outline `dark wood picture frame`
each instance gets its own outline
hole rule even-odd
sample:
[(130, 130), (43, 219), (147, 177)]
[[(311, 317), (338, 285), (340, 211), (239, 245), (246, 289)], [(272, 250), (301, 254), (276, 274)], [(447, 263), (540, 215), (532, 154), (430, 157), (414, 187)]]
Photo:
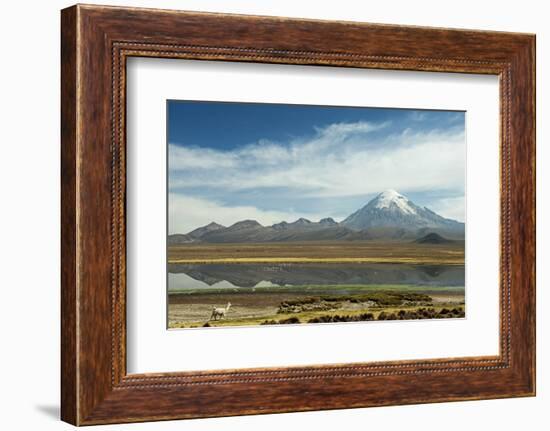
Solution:
[[(62, 10), (61, 42), (62, 234), (61, 416), (64, 421), (79, 425), (298, 411), (525, 396), (535, 395), (535, 35), (474, 31), (187, 12), (79, 5)], [(125, 135), (126, 59), (131, 56), (335, 66), (361, 68), (491, 74), (500, 76), (501, 217), (500, 221), (500, 352), (498, 356), (256, 369), (128, 375), (126, 371), (125, 282)]]

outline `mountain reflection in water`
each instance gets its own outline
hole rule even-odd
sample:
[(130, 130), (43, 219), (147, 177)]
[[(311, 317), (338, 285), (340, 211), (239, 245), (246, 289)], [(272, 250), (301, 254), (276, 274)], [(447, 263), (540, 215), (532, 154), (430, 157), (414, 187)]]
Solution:
[(239, 288), (320, 285), (412, 285), (436, 287), (464, 287), (465, 279), (465, 267), (461, 265), (419, 265), (397, 264), (170, 264), (168, 268), (169, 274), (168, 282), (169, 290), (178, 290), (208, 288)]

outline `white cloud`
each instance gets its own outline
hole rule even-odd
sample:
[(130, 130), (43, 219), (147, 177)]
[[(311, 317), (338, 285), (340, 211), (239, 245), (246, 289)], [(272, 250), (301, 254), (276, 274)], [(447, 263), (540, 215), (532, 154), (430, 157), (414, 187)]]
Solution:
[(444, 198), (436, 201), (430, 205), (430, 209), (434, 211), (440, 215), (444, 217), (453, 219), (459, 221), (464, 222), (466, 214), (465, 211), (465, 200), (464, 195), (460, 197)]
[[(260, 192), (266, 202), (273, 190), (283, 190), (290, 200), (327, 198), (326, 202), (335, 202), (332, 198), (365, 196), (391, 188), (403, 193), (422, 193), (448, 190), (455, 196), (464, 192), (465, 164), (465, 139), (463, 130), (437, 130), (417, 132), (407, 129), (400, 133), (372, 133), (382, 129), (390, 129), (391, 123), (336, 123), (316, 131), (316, 135), (308, 139), (295, 139), (285, 144), (265, 140), (230, 151), (223, 151), (194, 147), (182, 147), (170, 145), (170, 214), (177, 232), (186, 231), (214, 220), (227, 225), (243, 219), (253, 218), (264, 224), (304, 217), (316, 219), (332, 213), (308, 215), (283, 207), (281, 211), (264, 211), (252, 206), (239, 205), (234, 196), (236, 192), (246, 195), (249, 191)], [(444, 199), (431, 203), (428, 207), (444, 216), (460, 220), (464, 220), (464, 197)], [(217, 196), (226, 196), (223, 204), (208, 201), (208, 193), (200, 193), (208, 189), (217, 191)], [(184, 196), (190, 187), (199, 199)]]
[(170, 170), (187, 170), (200, 169), (205, 170), (218, 169), (225, 169), (237, 167), (238, 159), (230, 153), (223, 153), (215, 150), (203, 148), (190, 148), (171, 145), (169, 147), (169, 164)]
[(413, 110), (409, 112), (409, 118), (411, 121), (420, 122), (425, 121), (427, 117), (427, 113), (425, 111), (417, 110)]
[(356, 136), (360, 134), (367, 134), (385, 127), (390, 124), (386, 122), (377, 124), (366, 122), (358, 122), (354, 123), (335, 123), (323, 128), (316, 128), (317, 135), (313, 138), (305, 140), (296, 138), (287, 145), (266, 140), (261, 140), (257, 143), (245, 145), (234, 151), (220, 151), (209, 148), (193, 147), (184, 147), (173, 145), (169, 145), (169, 162), (171, 171), (208, 171), (214, 169), (228, 169), (245, 170), (250, 167), (258, 169), (283, 163), (301, 164), (308, 161), (303, 158), (311, 155), (316, 158), (333, 150), (350, 136)]
[(402, 193), (445, 189), (464, 190), (465, 150), (463, 132), (444, 132), (438, 131), (413, 133), (409, 130), (382, 139), (369, 136), (371, 132), (387, 126), (387, 123), (376, 125), (361, 122), (345, 124), (334, 124), (318, 131), (316, 136), (308, 140), (296, 140), (287, 145), (263, 141), (234, 151), (219, 151), (208, 149), (170, 146), (170, 188), (203, 187), (214, 187), (231, 191), (277, 187), (282, 187), (312, 196), (351, 196), (372, 193), (389, 188), (397, 189)]
[(265, 211), (252, 206), (225, 206), (222, 204), (204, 199), (179, 195), (180, 194), (169, 193), (169, 234), (180, 233), (187, 233), (196, 228), (214, 221), (225, 226), (229, 226), (239, 221), (250, 219), (256, 220), (263, 225), (266, 226), (283, 221), (293, 221), (300, 217), (306, 217), (314, 221), (316, 221), (326, 216), (321, 214), (312, 214), (296, 213), (292, 211)]

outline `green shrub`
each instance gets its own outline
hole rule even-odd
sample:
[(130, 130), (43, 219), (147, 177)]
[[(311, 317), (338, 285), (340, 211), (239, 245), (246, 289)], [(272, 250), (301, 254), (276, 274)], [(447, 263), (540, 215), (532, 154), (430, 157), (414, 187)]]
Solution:
[(291, 299), (283, 301), (280, 304), (280, 308), (290, 307), (303, 305), (304, 304), (310, 304), (316, 302), (318, 302), (320, 298), (316, 297), (305, 297), (303, 298)]
[(290, 318), (279, 320), (278, 324), (296, 324), (301, 323), (298, 317), (291, 317)]
[(266, 320), (259, 325), (273, 325), (278, 323), (277, 321), (273, 320)]
[(351, 322), (370, 321), (374, 320), (374, 315), (371, 313), (363, 313), (358, 315), (326, 315), (315, 317), (309, 320), (308, 319), (308, 323), (328, 323), (347, 322)]

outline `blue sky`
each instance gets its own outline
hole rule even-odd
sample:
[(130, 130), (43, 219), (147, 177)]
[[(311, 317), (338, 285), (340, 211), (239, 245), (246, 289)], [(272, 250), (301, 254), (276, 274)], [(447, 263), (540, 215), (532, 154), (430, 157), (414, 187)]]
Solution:
[(212, 221), (227, 225), (243, 219), (255, 219), (266, 225), (284, 220), (290, 221), (303, 216), (313, 220), (328, 216), (340, 220), (367, 203), (375, 195), (388, 188), (396, 189), (419, 205), (424, 205), (446, 217), (464, 221), (465, 127), (465, 112), (272, 104), (167, 101), (167, 124), (169, 176), (169, 233), (186, 232)]

